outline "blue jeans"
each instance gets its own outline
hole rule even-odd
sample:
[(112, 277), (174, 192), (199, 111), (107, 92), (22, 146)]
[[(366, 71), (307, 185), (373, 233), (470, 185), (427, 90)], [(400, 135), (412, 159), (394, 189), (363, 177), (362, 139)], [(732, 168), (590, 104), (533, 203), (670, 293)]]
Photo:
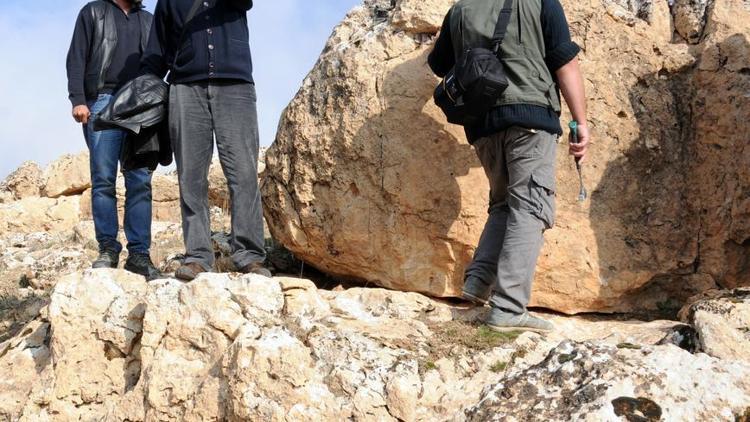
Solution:
[[(92, 183), (92, 212), (95, 226), (96, 238), (99, 244), (100, 251), (110, 250), (118, 253), (122, 251), (122, 246), (117, 238), (119, 229), (116, 190), (116, 181), (121, 149), (127, 132), (119, 130), (94, 131), (92, 119), (107, 106), (113, 95), (103, 94), (88, 104), (92, 117), (84, 128), (84, 134), (90, 154), (90, 167)], [(151, 242), (152, 200), (151, 173), (150, 169), (138, 169), (124, 173), (126, 191), (124, 229), (130, 254), (149, 254)]]

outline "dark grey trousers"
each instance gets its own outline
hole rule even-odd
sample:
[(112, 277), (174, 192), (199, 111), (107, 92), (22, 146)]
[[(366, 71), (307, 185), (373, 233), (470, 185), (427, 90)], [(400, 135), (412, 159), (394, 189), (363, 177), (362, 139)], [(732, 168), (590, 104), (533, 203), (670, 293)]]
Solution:
[(538, 258), (543, 242), (543, 232), (554, 225), (555, 207), (555, 172), (557, 136), (543, 131), (535, 131), (514, 127), (494, 135), (477, 140), (474, 146), (490, 183), (491, 190), (489, 216), (472, 263), (466, 271), (466, 277), (477, 277), (489, 285), (494, 283), (494, 291), (490, 301), (491, 305), (511, 313), (524, 313), (530, 299), (533, 279)]
[(171, 87), (169, 112), (170, 128), (179, 179), (184, 238), (186, 250), (186, 263), (196, 263), (210, 271), (214, 265), (214, 255), (211, 238), (208, 195), (208, 173), (214, 150), (214, 135), (223, 171), (227, 179), (231, 199), (233, 260), (238, 269), (265, 260), (264, 237), (261, 196), (258, 187), (258, 169), (259, 139), (256, 104), (256, 92), (253, 84), (231, 81), (204, 81), (188, 84), (176, 84)]

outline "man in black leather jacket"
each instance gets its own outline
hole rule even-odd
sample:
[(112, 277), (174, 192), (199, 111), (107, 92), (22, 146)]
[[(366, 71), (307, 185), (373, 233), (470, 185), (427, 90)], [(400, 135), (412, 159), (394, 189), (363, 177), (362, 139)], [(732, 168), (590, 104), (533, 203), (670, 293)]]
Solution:
[[(113, 92), (139, 74), (141, 54), (145, 50), (153, 17), (143, 9), (140, 0), (95, 0), (84, 6), (79, 14), (67, 59), (68, 84), (74, 119), (83, 125), (84, 134), (90, 153), (90, 160), (92, 187), (92, 211), (100, 254), (93, 264), (93, 268), (117, 268), (122, 247), (118, 239), (119, 225), (116, 192), (116, 181), (121, 148), (126, 134), (121, 130), (94, 131), (92, 119), (111, 102)], [(129, 254), (124, 268), (152, 280), (161, 276), (150, 260), (152, 205), (151, 171), (147, 169), (136, 169), (124, 172), (126, 191), (124, 228)]]

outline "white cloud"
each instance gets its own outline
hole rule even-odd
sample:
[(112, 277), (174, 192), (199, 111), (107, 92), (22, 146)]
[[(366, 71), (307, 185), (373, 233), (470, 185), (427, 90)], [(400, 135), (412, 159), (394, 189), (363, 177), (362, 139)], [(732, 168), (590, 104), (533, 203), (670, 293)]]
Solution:
[[(27, 0), (2, 0), (0, 7), (0, 50), (6, 56), (0, 70), (0, 179), (26, 160), (33, 160), (45, 164), (64, 153), (85, 150), (81, 129), (70, 117), (70, 104), (67, 99), (67, 83), (65, 71), (65, 60), (75, 19), (79, 10), (87, 1)], [(360, 0), (256, 0), (250, 15), (251, 47), (253, 51), (254, 69), (259, 98), (259, 114), (262, 146), (273, 142), (280, 113), (296, 92), (301, 82), (316, 60), (334, 26)], [(155, 4), (154, 0), (145, 3)]]

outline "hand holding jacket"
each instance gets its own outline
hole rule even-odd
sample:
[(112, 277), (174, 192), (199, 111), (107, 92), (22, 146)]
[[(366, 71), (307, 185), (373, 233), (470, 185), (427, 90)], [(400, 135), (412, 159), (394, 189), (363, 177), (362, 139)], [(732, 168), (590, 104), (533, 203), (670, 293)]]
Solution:
[(117, 92), (109, 105), (96, 116), (92, 118), (95, 131), (111, 129), (119, 129), (126, 130), (128, 134), (121, 152), (121, 160), (123, 169), (128, 170), (143, 168), (149, 168), (153, 170), (160, 164), (166, 166), (172, 163), (172, 155), (171, 144), (168, 129), (167, 114), (169, 86), (160, 78), (150, 74), (146, 74), (133, 79)]

